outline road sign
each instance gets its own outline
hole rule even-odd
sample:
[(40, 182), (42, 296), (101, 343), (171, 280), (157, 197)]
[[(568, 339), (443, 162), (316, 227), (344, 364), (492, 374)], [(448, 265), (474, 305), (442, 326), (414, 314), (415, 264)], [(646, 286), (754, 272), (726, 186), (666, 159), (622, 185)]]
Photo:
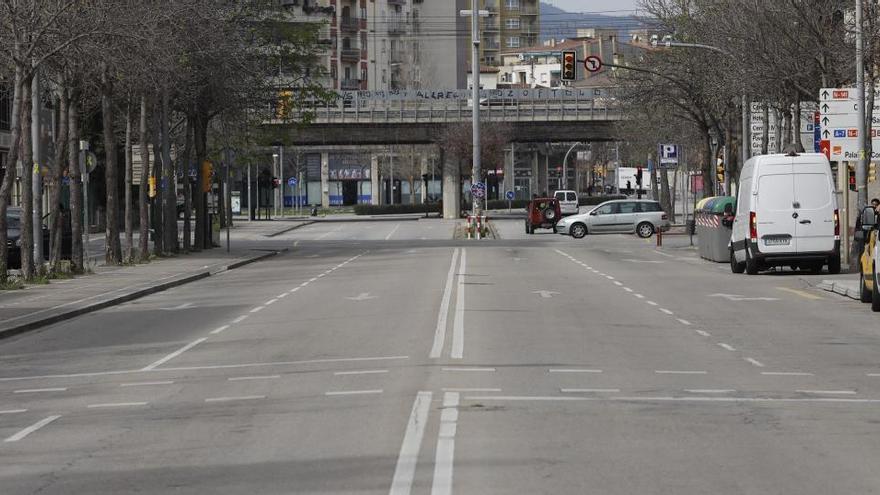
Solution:
[(586, 71), (593, 73), (600, 71), (603, 67), (603, 63), (600, 57), (596, 56), (587, 56), (584, 61), (584, 66)]
[(506, 199), (511, 201), (514, 200), (515, 196), (515, 195), (514, 191), (507, 191), (505, 194)]
[(289, 179), (288, 177), (287, 184), (292, 187), (293, 187), (297, 185), (298, 181), (296, 177), (290, 177)]
[(675, 168), (679, 162), (679, 150), (678, 145), (672, 144), (661, 144), (659, 150), (659, 163), (661, 168)]
[(486, 187), (485, 183), (481, 182), (477, 182), (472, 185), (471, 190), (472, 195), (477, 198), (481, 199), (485, 197), (486, 193)]

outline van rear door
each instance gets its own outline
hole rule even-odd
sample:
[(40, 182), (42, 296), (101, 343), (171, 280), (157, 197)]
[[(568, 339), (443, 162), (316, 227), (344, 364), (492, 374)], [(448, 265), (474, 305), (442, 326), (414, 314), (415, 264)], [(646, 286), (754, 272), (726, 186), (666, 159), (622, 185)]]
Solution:
[(794, 183), (794, 211), (797, 216), (795, 220), (795, 234), (797, 251), (801, 253), (831, 251), (834, 247), (834, 207), (831, 182), (828, 174), (819, 172), (815, 173), (805, 173), (797, 172), (798, 166), (795, 166)]
[(758, 178), (757, 194), (755, 198), (754, 210), (756, 215), (759, 250), (765, 253), (787, 253), (796, 251), (795, 222), (793, 205), (794, 201), (794, 181), (790, 166), (782, 166), (776, 165), (772, 167), (772, 172)]

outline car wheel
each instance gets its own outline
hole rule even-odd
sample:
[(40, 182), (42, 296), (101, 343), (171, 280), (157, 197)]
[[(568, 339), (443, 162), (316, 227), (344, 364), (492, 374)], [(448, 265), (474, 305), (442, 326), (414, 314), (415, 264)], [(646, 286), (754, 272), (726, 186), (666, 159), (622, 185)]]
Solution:
[(880, 312), (880, 285), (877, 278), (876, 273), (872, 274), (873, 281), (872, 296), (871, 305), (872, 311), (876, 312)]
[(746, 268), (746, 262), (737, 262), (735, 257), (733, 248), (731, 246), (730, 251), (730, 265), (732, 273), (739, 274), (743, 273)]
[(864, 274), (863, 271), (860, 275), (860, 283), (859, 285), (860, 289), (859, 294), (860, 292), (860, 301), (864, 303), (868, 303), (872, 302), (872, 294), (867, 288)]
[(756, 275), (759, 271), (759, 267), (757, 261), (750, 255), (750, 251), (747, 246), (745, 252), (746, 255), (745, 270), (748, 275)]
[(636, 232), (639, 237), (644, 238), (650, 238), (654, 233), (654, 226), (649, 222), (641, 222), (636, 228)]
[(571, 226), (569, 230), (572, 237), (576, 239), (580, 239), (584, 237), (587, 233), (587, 229), (585, 225), (580, 223), (576, 223)]
[(841, 260), (839, 255), (835, 255), (828, 259), (828, 270), (829, 274), (835, 275), (841, 273)]

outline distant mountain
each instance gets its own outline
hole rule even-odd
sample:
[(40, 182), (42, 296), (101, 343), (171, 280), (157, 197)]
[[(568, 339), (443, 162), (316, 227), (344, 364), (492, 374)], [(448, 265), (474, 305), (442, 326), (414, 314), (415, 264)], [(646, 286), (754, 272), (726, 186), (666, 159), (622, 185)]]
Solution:
[(546, 40), (551, 38), (564, 39), (576, 37), (578, 28), (616, 28), (621, 31), (621, 37), (626, 36), (630, 30), (636, 29), (645, 26), (640, 18), (633, 16), (614, 16), (598, 14), (587, 14), (567, 12), (547, 3), (540, 2), (541, 39)]

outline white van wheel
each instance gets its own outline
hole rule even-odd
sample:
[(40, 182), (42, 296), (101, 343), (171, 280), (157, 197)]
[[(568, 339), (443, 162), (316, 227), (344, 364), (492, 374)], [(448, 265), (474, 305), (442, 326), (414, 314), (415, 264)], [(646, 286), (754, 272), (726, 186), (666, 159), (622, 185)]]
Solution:
[(745, 262), (745, 270), (748, 275), (754, 275), (758, 274), (759, 270), (758, 264), (756, 260), (750, 255), (749, 247), (746, 247), (745, 252), (746, 261)]
[(730, 251), (730, 264), (732, 273), (736, 274), (740, 274), (744, 272), (746, 268), (746, 264), (743, 262), (738, 262), (736, 261), (734, 249), (731, 246)]

